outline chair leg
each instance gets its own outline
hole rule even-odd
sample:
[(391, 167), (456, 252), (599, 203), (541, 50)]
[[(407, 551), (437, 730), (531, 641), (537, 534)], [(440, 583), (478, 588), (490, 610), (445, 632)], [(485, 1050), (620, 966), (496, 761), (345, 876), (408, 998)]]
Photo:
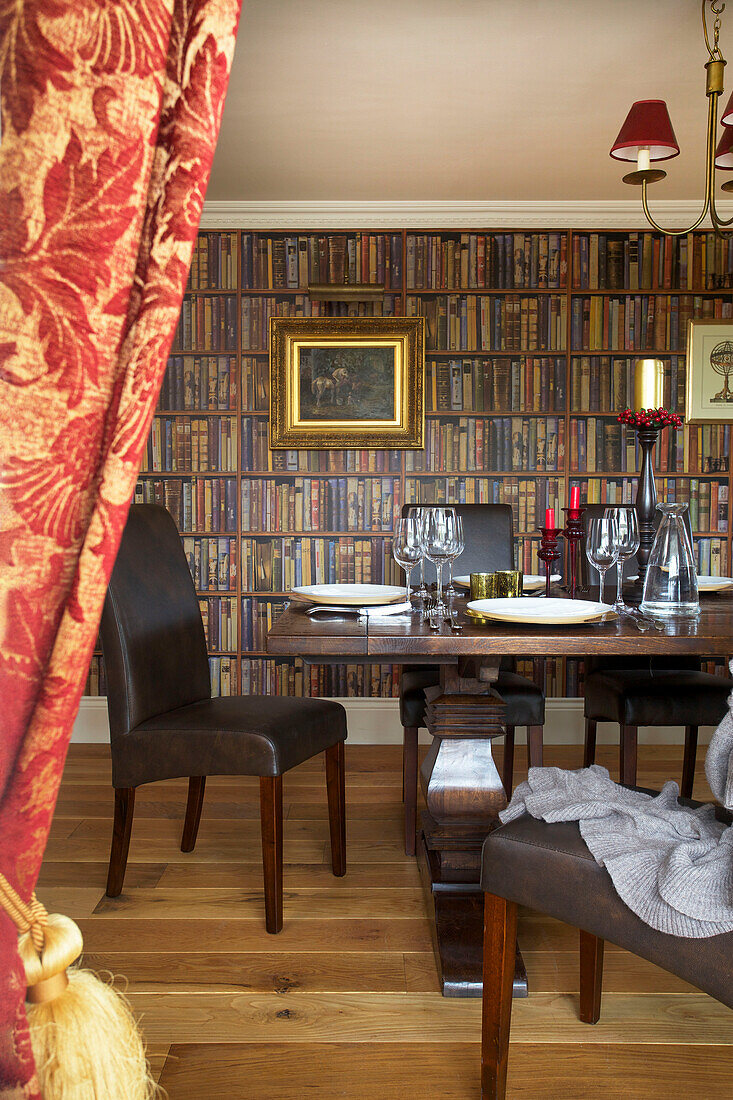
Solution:
[(636, 785), (637, 769), (637, 756), (638, 726), (622, 724), (620, 728), (620, 782), (625, 785), (632, 786)]
[(281, 931), (283, 922), (283, 830), (282, 775), (272, 777), (260, 777), (260, 801), (265, 903), (265, 919), (266, 931), (272, 935)]
[(486, 892), (484, 906), (481, 1090), (482, 1100), (504, 1100), (506, 1093), (506, 1082), (516, 948), (517, 904)]
[(507, 797), (511, 797), (513, 786), (513, 773), (514, 759), (515, 737), (515, 727), (507, 725), (505, 729), (503, 756), (502, 781)]
[(581, 929), (580, 934), (580, 1020), (585, 1023), (592, 1024), (597, 1023), (600, 1016), (603, 970), (604, 940), (597, 937)]
[(107, 897), (118, 897), (122, 891), (128, 855), (135, 801), (135, 787), (115, 788), (115, 800), (113, 830), (109, 863), (106, 893)]
[(416, 847), (417, 804), (418, 766), (418, 727), (403, 727), (403, 786), (405, 837), (405, 855), (415, 855)]
[(681, 796), (691, 799), (693, 789), (695, 773), (698, 736), (698, 726), (686, 726), (683, 764), (681, 786)]
[(181, 843), (181, 851), (189, 852), (194, 851), (200, 820), (204, 798), (206, 776), (190, 776), (187, 804)]
[(340, 741), (326, 749), (326, 764), (327, 788), (332, 865), (333, 875), (340, 877), (344, 876), (346, 872), (346, 825), (345, 802), (345, 760), (344, 743)]
[(543, 726), (539, 725), (527, 726), (527, 745), (528, 767), (542, 767), (543, 761)]
[(585, 718), (585, 737), (583, 766), (587, 768), (595, 763), (597, 721)]

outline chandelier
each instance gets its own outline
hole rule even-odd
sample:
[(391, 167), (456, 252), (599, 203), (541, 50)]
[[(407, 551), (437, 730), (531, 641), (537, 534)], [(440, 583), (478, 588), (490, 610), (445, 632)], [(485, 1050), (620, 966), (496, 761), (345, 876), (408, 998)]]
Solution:
[[(723, 91), (723, 71), (726, 64), (719, 47), (720, 17), (726, 6), (718, 0), (702, 0), (701, 10), (703, 31), (709, 58), (705, 66), (707, 72), (706, 93), (709, 103), (706, 148), (705, 192), (703, 208), (698, 218), (687, 228), (680, 230), (663, 229), (650, 214), (648, 203), (648, 186), (664, 178), (667, 172), (651, 166), (651, 162), (671, 159), (680, 153), (665, 101), (661, 100), (641, 100), (633, 104), (610, 152), (611, 157), (625, 161), (636, 161), (637, 169), (622, 177), (625, 183), (641, 187), (642, 206), (648, 222), (658, 231), (669, 236), (681, 236), (697, 228), (703, 221), (708, 211), (715, 231), (721, 233), (724, 228), (733, 225), (733, 217), (726, 220), (718, 216), (715, 203), (714, 168), (733, 169), (733, 94), (729, 100), (721, 118), (723, 133), (716, 147), (718, 100)], [(711, 47), (706, 18), (706, 2), (715, 17), (713, 25), (713, 43)], [(733, 179), (721, 185), (723, 191), (733, 191)]]

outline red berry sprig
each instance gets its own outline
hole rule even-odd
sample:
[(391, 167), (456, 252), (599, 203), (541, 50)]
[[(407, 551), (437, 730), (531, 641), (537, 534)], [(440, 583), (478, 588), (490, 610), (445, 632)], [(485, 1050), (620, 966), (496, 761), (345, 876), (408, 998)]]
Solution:
[(627, 408), (617, 415), (617, 421), (627, 426), (635, 428), (650, 428), (660, 430), (669, 427), (677, 429), (683, 427), (683, 418), (679, 415), (661, 408), (655, 409), (648, 409), (634, 410)]

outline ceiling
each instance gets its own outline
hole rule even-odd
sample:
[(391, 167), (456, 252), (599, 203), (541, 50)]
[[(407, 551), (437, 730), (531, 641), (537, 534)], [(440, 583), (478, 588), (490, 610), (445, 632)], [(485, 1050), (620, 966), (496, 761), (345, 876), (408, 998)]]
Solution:
[[(706, 110), (704, 63), (706, 59), (698, 0), (540, 0), (523, 4), (506, 0), (245, 0), (227, 100), (207, 198), (218, 202), (285, 201), (613, 201), (637, 199), (638, 193), (620, 182), (625, 167), (607, 154), (633, 99), (666, 98), (682, 154), (668, 165), (669, 178), (654, 187), (655, 200), (694, 200), (702, 196)], [(733, 7), (722, 18), (721, 47), (733, 59)]]

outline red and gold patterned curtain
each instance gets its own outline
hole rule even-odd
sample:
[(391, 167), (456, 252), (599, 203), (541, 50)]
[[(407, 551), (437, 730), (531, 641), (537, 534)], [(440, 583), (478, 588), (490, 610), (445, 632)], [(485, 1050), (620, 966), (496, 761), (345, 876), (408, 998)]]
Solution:
[[(179, 312), (216, 141), (232, 58), (241, 0), (0, 0), (0, 93), (3, 105), (0, 167), (0, 869), (25, 899), (32, 893), (39, 871), (68, 743), (96, 636), (107, 582), (117, 550)], [(38, 1098), (23, 1006), (25, 983), (16, 950), (17, 932), (6, 914), (0, 913), (0, 1096)]]

